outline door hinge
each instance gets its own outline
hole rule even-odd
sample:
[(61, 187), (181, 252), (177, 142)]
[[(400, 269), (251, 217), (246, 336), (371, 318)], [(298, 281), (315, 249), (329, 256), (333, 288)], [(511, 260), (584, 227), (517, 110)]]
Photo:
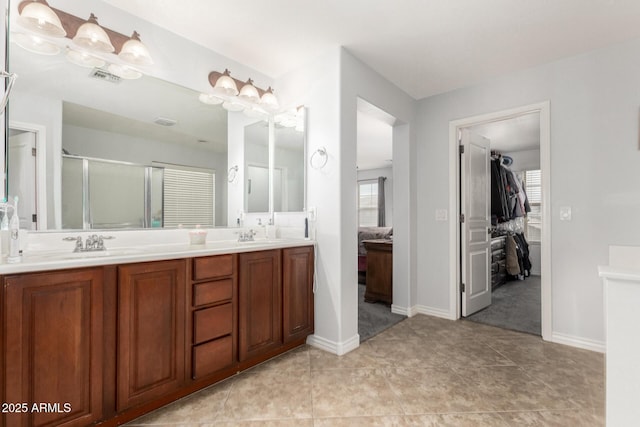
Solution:
[(465, 284), (463, 283), (461, 283), (461, 291), (464, 292), (465, 292), (466, 288)]
[(464, 152), (464, 145), (459, 145), (459, 154), (463, 154)]
[(37, 222), (37, 214), (32, 214), (32, 222), (35, 223)]
[(37, 152), (36, 148), (32, 148), (31, 153), (33, 154), (31, 155), (35, 157)]
[(460, 223), (464, 223), (465, 221), (465, 216), (464, 214), (460, 214), (460, 215), (459, 219)]

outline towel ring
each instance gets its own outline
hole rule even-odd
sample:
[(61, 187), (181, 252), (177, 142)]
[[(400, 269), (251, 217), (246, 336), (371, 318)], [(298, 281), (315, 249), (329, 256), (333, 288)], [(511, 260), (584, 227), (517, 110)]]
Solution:
[[(328, 155), (326, 150), (324, 147), (320, 147), (313, 153), (310, 159), (310, 166), (315, 169), (320, 169), (324, 167), (327, 163), (328, 159)], [(314, 159), (318, 156), (322, 157), (321, 158), (315, 165), (314, 163)]]
[(237, 175), (237, 173), (239, 169), (238, 165), (235, 165), (228, 170), (228, 181), (229, 183), (233, 183)]

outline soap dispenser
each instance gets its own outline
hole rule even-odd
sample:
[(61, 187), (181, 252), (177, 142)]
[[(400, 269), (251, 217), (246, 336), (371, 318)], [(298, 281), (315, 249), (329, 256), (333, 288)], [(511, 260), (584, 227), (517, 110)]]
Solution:
[(18, 198), (16, 195), (14, 198), (13, 214), (10, 221), (9, 226), (10, 233), (9, 240), (9, 255), (7, 261), (10, 263), (16, 263), (21, 261), (20, 252), (20, 240), (19, 225), (20, 227), (18, 212)]

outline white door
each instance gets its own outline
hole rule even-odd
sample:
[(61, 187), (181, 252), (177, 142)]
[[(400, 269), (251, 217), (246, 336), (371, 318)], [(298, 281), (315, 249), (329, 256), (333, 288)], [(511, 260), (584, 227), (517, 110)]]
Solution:
[(490, 187), (491, 183), (490, 166), (490, 141), (484, 137), (470, 133), (466, 128), (462, 132), (461, 144), (463, 149), (461, 156), (461, 244), (462, 312), (462, 316), (468, 316), (490, 305), (491, 301), (491, 292), (490, 269), (491, 244), (489, 232), (490, 224)]
[(246, 212), (252, 213), (259, 212), (269, 212), (269, 170), (267, 166), (252, 165), (248, 165), (247, 168), (246, 185), (245, 189), (246, 195)]
[(37, 212), (36, 161), (35, 153), (36, 141), (36, 135), (32, 132), (23, 132), (9, 137), (9, 159), (10, 159), (8, 171), (8, 199), (12, 204), (14, 196), (18, 196), (19, 200), (18, 207), (18, 213), (20, 221), (20, 228), (34, 231), (37, 227), (36, 216)]

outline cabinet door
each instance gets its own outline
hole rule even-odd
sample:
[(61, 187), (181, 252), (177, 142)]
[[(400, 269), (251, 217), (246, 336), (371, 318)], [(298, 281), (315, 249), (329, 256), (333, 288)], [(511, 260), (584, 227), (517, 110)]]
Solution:
[(279, 347), (282, 343), (282, 297), (281, 274), (281, 254), (279, 250), (240, 253), (239, 262), (239, 360), (243, 361)]
[(22, 414), (5, 414), (4, 426), (86, 426), (100, 419), (103, 413), (102, 402), (104, 340), (103, 335), (103, 277), (102, 268), (88, 269), (15, 275), (4, 278), (4, 321), (5, 327), (4, 394), (3, 403), (27, 403), (27, 412)]
[(313, 278), (314, 264), (314, 251), (312, 246), (296, 248), (283, 249), (283, 322), (284, 344), (305, 337), (313, 332), (314, 322)]
[(186, 260), (172, 260), (119, 266), (118, 272), (119, 291), (118, 296), (118, 333), (117, 386), (117, 407), (119, 411), (164, 395), (179, 388), (185, 381), (186, 276)]

